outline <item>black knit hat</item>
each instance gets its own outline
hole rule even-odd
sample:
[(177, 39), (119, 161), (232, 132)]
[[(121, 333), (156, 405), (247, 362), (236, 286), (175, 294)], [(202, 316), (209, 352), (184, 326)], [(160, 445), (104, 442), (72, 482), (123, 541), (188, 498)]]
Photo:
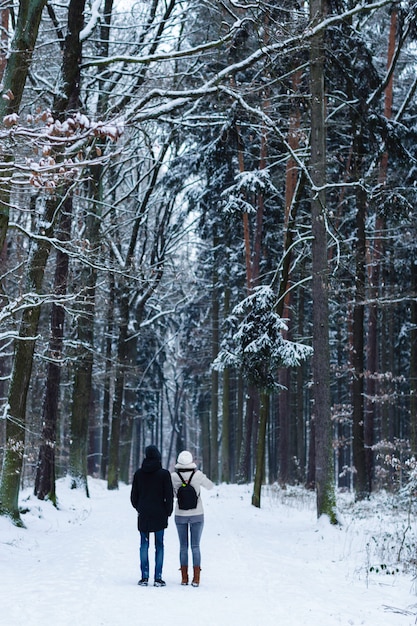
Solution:
[(150, 445), (146, 447), (145, 452), (146, 459), (155, 459), (159, 461), (161, 460), (161, 454), (157, 447), (154, 445)]

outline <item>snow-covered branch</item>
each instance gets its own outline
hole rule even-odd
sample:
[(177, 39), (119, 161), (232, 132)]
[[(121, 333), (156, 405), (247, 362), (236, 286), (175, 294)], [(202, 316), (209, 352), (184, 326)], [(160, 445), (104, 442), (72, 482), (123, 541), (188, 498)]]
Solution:
[(162, 52), (140, 56), (122, 55), (110, 56), (105, 58), (99, 57), (82, 63), (82, 68), (91, 67), (106, 67), (115, 63), (134, 64), (148, 64), (156, 62), (178, 60), (191, 57), (218, 48), (231, 41), (235, 35), (235, 31), (242, 27), (242, 22), (237, 22), (232, 27), (229, 32), (225, 37), (190, 48), (178, 51)]
[(83, 41), (89, 37), (93, 31), (100, 19), (100, 8), (102, 0), (93, 0), (91, 7), (91, 14), (88, 22), (80, 33), (80, 41)]

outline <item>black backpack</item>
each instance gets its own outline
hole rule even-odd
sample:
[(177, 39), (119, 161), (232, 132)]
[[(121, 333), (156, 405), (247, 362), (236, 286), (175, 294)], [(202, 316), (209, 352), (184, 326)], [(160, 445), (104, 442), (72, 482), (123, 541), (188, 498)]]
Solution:
[(177, 469), (177, 473), (182, 481), (182, 485), (178, 489), (177, 494), (177, 498), (179, 509), (184, 510), (188, 510), (197, 508), (198, 497), (195, 488), (190, 484), (195, 471), (193, 470), (187, 482), (181, 474)]

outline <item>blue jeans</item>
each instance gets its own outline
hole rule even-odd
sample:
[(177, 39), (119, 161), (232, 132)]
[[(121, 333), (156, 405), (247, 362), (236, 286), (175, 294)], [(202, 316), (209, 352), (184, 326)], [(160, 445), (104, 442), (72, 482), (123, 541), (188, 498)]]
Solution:
[(176, 523), (177, 530), (180, 544), (180, 566), (188, 566), (188, 559), (189, 537), (190, 535), (191, 543), (191, 547), (193, 566), (200, 566), (201, 564), (200, 541), (203, 529), (204, 523), (203, 521), (197, 521), (195, 522), (189, 521), (185, 523)]
[[(155, 574), (154, 578), (157, 580), (162, 578), (162, 572), (164, 556), (164, 530), (155, 531)], [(142, 578), (149, 579), (149, 537), (150, 533), (142, 532), (141, 530), (140, 535), (141, 539), (140, 548), (140, 558)]]

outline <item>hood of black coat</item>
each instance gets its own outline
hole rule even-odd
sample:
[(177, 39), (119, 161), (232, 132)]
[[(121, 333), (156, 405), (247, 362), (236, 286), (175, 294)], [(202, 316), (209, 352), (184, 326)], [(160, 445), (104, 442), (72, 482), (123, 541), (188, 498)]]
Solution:
[(156, 471), (162, 468), (162, 465), (160, 460), (154, 459), (149, 459), (145, 458), (142, 463), (141, 467), (143, 471), (147, 473), (151, 473)]
[(149, 473), (154, 472), (162, 468), (161, 459), (161, 454), (156, 446), (150, 444), (145, 450), (145, 458), (142, 463), (142, 470)]

